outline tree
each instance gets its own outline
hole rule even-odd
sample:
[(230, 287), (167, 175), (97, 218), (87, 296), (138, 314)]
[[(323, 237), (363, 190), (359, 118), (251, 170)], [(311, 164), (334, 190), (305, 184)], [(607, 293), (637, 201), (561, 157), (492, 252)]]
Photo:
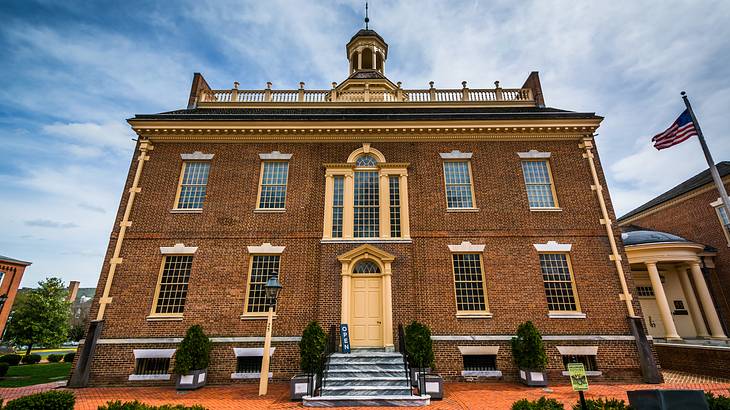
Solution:
[(14, 310), (10, 321), (7, 326), (5, 338), (19, 345), (27, 345), (26, 356), (30, 355), (33, 345), (40, 344), (47, 346), (57, 346), (67, 340), (68, 332), (68, 318), (70, 303), (67, 299), (67, 290), (60, 278), (49, 278), (38, 283), (39, 287), (31, 290), (20, 305), (14, 305)]

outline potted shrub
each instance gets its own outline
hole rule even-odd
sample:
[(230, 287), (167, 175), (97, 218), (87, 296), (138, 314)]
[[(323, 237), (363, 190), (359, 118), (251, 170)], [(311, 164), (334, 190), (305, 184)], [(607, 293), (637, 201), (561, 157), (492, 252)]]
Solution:
[(181, 342), (175, 354), (175, 363), (173, 371), (177, 376), (176, 386), (178, 390), (189, 390), (196, 389), (205, 385), (207, 378), (207, 370), (212, 344), (200, 325), (193, 325), (188, 330), (184, 338)]
[(317, 373), (323, 371), (322, 367), (321, 357), (325, 351), (327, 341), (327, 337), (321, 326), (315, 321), (311, 321), (305, 328), (299, 343), (300, 355), (300, 368), (303, 373), (293, 376), (290, 383), (290, 395), (292, 400), (298, 400), (307, 395), (312, 395), (316, 388)]
[(547, 376), (545, 369), (547, 362), (547, 357), (540, 333), (530, 320), (518, 326), (517, 332), (517, 336), (511, 340), (511, 347), (513, 359), (519, 370), (519, 375), (521, 382), (529, 386), (547, 386)]
[[(418, 386), (422, 394), (428, 393), (429, 394), (433, 393), (435, 399), (442, 392), (442, 381), (439, 375), (429, 374), (427, 378), (429, 384), (425, 385), (425, 380), (418, 380), (423, 379), (423, 375), (430, 373), (434, 363), (434, 355), (430, 329), (424, 324), (414, 321), (405, 328), (405, 345), (409, 360), (409, 364), (411, 368), (411, 382), (413, 386)], [(426, 389), (420, 386), (434, 386), (434, 383), (438, 383), (438, 391), (425, 391)]]

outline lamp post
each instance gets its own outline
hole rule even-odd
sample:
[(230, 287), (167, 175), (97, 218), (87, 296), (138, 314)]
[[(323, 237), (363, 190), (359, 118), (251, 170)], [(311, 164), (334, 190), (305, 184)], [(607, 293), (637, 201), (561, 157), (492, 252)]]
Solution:
[(268, 307), (268, 313), (265, 340), (260, 377), (259, 395), (262, 396), (267, 394), (268, 384), (268, 378), (270, 359), (270, 351), (272, 331), (274, 307), (276, 304), (278, 294), (282, 287), (281, 283), (279, 281), (277, 271), (273, 271), (272, 274), (265, 285), (265, 291)]

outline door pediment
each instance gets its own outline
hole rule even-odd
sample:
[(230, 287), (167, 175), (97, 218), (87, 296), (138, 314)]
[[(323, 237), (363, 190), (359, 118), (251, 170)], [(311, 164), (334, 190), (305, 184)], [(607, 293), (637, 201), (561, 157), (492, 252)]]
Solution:
[(362, 257), (368, 257), (385, 262), (394, 262), (395, 256), (370, 244), (364, 244), (338, 256), (338, 260), (342, 263), (349, 263), (356, 259), (360, 259)]

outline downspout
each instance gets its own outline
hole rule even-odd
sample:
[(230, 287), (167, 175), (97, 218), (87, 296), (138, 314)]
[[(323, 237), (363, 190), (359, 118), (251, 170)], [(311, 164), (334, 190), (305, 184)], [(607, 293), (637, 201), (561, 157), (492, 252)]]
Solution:
[(110, 261), (110, 268), (107, 276), (103, 293), (99, 301), (99, 309), (97, 315), (96, 320), (103, 320), (106, 306), (112, 302), (112, 298), (109, 295), (115, 272), (117, 267), (123, 260), (120, 256), (122, 244), (125, 236), (126, 230), (132, 223), (129, 219), (136, 195), (142, 190), (138, 186), (140, 178), (145, 162), (151, 158), (146, 153), (154, 148), (148, 140), (141, 140), (139, 147), (140, 154), (138, 158), (138, 162), (136, 171), (132, 185), (129, 191), (129, 195), (122, 221), (120, 223), (120, 229), (113, 255)]
[(612, 222), (609, 215), (603, 195), (603, 188), (596, 170), (593, 151), (592, 153), (593, 143), (592, 138), (586, 137), (580, 145), (579, 143), (579, 148), (584, 149), (583, 158), (589, 159), (588, 160), (593, 181), (591, 188), (595, 192), (599, 202), (603, 219), (599, 222), (605, 226), (611, 249), (611, 254), (609, 258), (614, 261), (619, 278), (622, 290), (622, 294), (619, 295), (619, 299), (625, 301), (629, 317), (635, 317), (635, 314), (632, 302), (632, 296), (629, 292), (623, 267), (621, 263), (622, 259), (615, 241), (612, 228)]

